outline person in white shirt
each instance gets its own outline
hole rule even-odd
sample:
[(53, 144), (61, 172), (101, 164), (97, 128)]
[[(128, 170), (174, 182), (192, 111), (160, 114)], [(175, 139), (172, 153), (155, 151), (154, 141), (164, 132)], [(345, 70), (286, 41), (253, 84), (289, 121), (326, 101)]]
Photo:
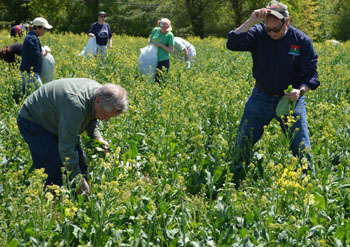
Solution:
[(183, 53), (187, 66), (187, 68), (190, 68), (193, 63), (194, 60), (196, 55), (196, 51), (194, 46), (192, 44), (185, 40), (179, 37), (174, 37), (175, 44), (175, 48), (174, 53), (176, 56), (181, 56)]

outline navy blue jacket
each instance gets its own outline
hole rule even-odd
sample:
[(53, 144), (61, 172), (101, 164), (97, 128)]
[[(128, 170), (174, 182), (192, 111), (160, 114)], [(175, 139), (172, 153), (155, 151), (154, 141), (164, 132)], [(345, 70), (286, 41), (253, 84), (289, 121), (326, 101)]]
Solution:
[(259, 86), (265, 93), (272, 94), (284, 95), (283, 90), (287, 89), (290, 84), (295, 88), (300, 88), (301, 84), (305, 84), (312, 90), (316, 89), (320, 84), (317, 72), (317, 62), (318, 56), (315, 51), (311, 39), (301, 31), (291, 26), (290, 26), (282, 39), (278, 40), (272, 40), (265, 31), (265, 24), (261, 23), (253, 26), (246, 33), (237, 33), (234, 31), (229, 32), (227, 43), (227, 48), (233, 51), (250, 51), (252, 55), (253, 65), (253, 76)]
[(110, 27), (108, 23), (106, 23), (106, 22), (102, 25), (97, 22), (94, 22), (92, 26), (88, 32), (89, 33), (93, 33), (96, 37), (96, 43), (99, 45), (106, 45), (108, 41), (112, 36), (112, 32)]
[[(42, 61), (42, 47), (37, 35), (32, 31), (30, 31), (26, 36), (23, 43), (22, 54), (22, 60), (20, 66), (20, 71), (25, 71), (29, 72), (33, 71), (37, 73), (41, 73)], [(33, 70), (30, 69), (33, 68)]]

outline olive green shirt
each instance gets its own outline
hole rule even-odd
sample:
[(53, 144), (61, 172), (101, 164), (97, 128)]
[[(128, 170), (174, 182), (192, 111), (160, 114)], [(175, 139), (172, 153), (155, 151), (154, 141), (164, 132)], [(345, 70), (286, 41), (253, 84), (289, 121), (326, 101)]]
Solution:
[(101, 87), (101, 84), (91, 79), (79, 78), (71, 78), (67, 79), (61, 79), (49, 82), (38, 89), (25, 99), (24, 103), (19, 113), (22, 118), (33, 122), (41, 126), (51, 133), (58, 136), (59, 141), (58, 146), (61, 159), (68, 171), (71, 171), (71, 176), (73, 177), (81, 173), (79, 166), (79, 156), (75, 147), (79, 139), (79, 134), (81, 134), (85, 129), (90, 137), (96, 139), (101, 137), (97, 124), (94, 111), (95, 92), (97, 88)]

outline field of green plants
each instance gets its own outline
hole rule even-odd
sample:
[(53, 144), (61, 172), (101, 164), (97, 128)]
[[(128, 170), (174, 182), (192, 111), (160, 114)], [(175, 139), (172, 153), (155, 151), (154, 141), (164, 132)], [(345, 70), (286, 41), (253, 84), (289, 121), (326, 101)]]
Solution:
[[(91, 78), (103, 84), (109, 82), (122, 85), (129, 93), (129, 108), (127, 113), (106, 123), (101, 123), (101, 132), (111, 146), (109, 152), (104, 153), (83, 135), (90, 173), (91, 196), (75, 195), (69, 184), (43, 189), (44, 171), (31, 169), (32, 162), (28, 147), (20, 135), (16, 123), (17, 113), (23, 101), (15, 102), (12, 95), (21, 88), (21, 79), (18, 65), (11, 67), (0, 60), (0, 246), (195, 246), (350, 246), (350, 71), (350, 43), (342, 43), (338, 46), (328, 43), (314, 44), (319, 56), (319, 76), (322, 86), (306, 95), (309, 127), (316, 177), (307, 176), (301, 180), (301, 170), (297, 160), (288, 148), (288, 141), (282, 133), (276, 120), (265, 129), (263, 137), (254, 148), (254, 155), (247, 178), (239, 188), (235, 188), (229, 168), (234, 154), (231, 150), (245, 102), (255, 84), (251, 72), (252, 63), (249, 53), (228, 51), (225, 46), (226, 39), (208, 38), (202, 40), (193, 37), (187, 39), (197, 48), (197, 61), (191, 69), (186, 69), (184, 63), (172, 57), (170, 70), (162, 88), (147, 77), (139, 75), (137, 67), (140, 49), (148, 44), (146, 38), (113, 35), (113, 48), (108, 51), (105, 65), (94, 58), (77, 57), (87, 42), (87, 35), (47, 33), (41, 40), (42, 45), (49, 45), (56, 62), (54, 78), (81, 77)], [(0, 47), (13, 43), (5, 32), (0, 32)]]

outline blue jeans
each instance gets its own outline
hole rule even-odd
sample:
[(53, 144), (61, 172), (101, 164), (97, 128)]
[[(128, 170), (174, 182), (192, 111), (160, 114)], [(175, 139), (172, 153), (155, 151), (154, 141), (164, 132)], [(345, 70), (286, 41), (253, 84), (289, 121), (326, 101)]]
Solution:
[[(55, 135), (49, 132), (41, 126), (37, 124), (18, 116), (17, 122), (19, 130), (23, 138), (27, 143), (29, 147), (31, 154), (34, 168), (39, 169), (44, 168), (45, 172), (48, 176), (46, 181), (46, 185), (55, 184), (61, 186), (62, 184), (62, 176), (61, 167), (63, 167), (59, 152), (58, 143), (58, 136)], [(77, 151), (79, 155), (79, 166), (83, 174), (86, 175), (87, 171), (87, 167), (85, 161), (85, 156), (84, 152), (81, 147), (79, 140), (75, 147), (75, 151)]]
[(41, 86), (43, 85), (39, 74), (35, 72), (25, 72), (21, 71), (22, 81), (22, 91), (23, 95), (25, 95), (26, 87), (30, 87), (29, 88), (33, 87), (36, 89)]
[(97, 50), (96, 54), (99, 54), (100, 57), (101, 59), (103, 63), (106, 55), (107, 45), (100, 45), (96, 44), (97, 48)]
[[(285, 123), (286, 120), (282, 120), (281, 118), (276, 116), (276, 108), (280, 97), (268, 96), (257, 88), (255, 86), (251, 95), (246, 102), (244, 111), (237, 133), (235, 143), (235, 154), (238, 154), (238, 162), (244, 162), (249, 165), (251, 155), (251, 151), (253, 146), (261, 137), (264, 131), (264, 126), (269, 124), (273, 118), (276, 118), (280, 124), (283, 132), (291, 141), (290, 146), (294, 156), (301, 158), (305, 155), (309, 162), (309, 170), (312, 167), (310, 150), (311, 151), (309, 134), (308, 131), (305, 104), (305, 96), (301, 97), (296, 103), (293, 116), (296, 118), (297, 116), (301, 117), (289, 128)], [(307, 147), (309, 151), (305, 150)]]

